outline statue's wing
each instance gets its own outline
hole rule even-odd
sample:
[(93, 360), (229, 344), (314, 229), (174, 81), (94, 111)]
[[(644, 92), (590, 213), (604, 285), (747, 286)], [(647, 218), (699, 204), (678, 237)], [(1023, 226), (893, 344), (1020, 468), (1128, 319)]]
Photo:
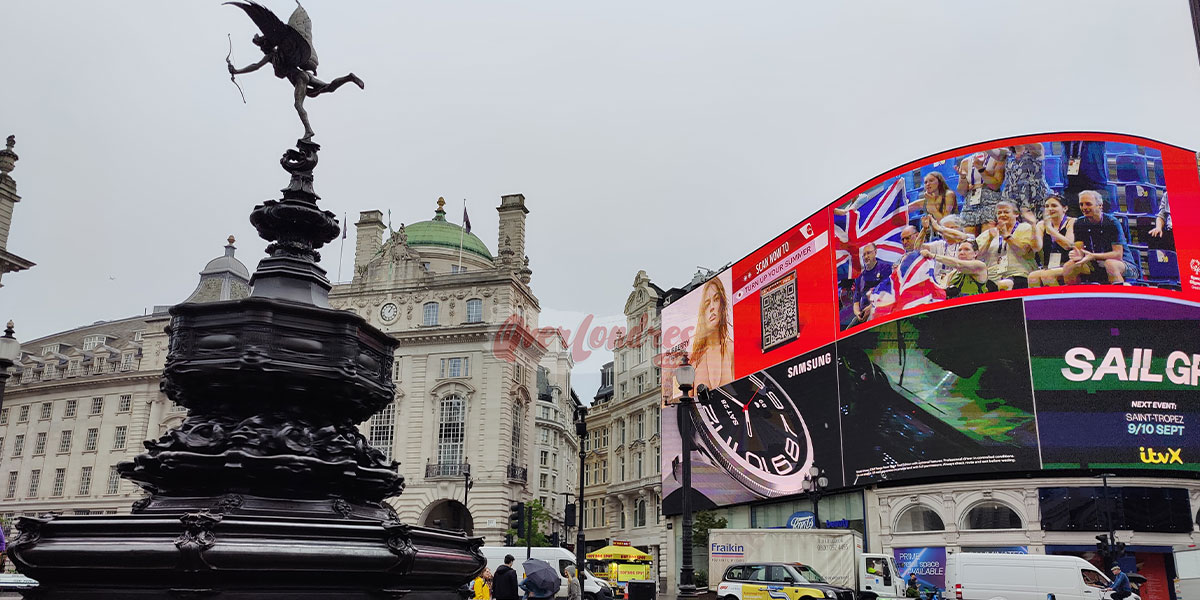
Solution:
[(318, 62), (312, 35), (312, 23), (308, 14), (298, 0), (296, 0), (297, 7), (289, 18), (287, 25), (300, 35), (308, 45), (311, 70), (315, 71)]
[(302, 68), (309, 64), (312, 54), (311, 45), (307, 39), (294, 28), (282, 22), (275, 14), (265, 7), (252, 0), (247, 0), (243, 2), (233, 1), (224, 3), (239, 7), (248, 15), (260, 30), (266, 40), (266, 47), (274, 47), (282, 59), (283, 66)]

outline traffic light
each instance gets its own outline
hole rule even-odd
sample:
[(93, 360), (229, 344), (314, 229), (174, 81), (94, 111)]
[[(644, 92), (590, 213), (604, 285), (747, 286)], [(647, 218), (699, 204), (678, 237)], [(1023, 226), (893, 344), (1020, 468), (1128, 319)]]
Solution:
[(1107, 556), (1109, 550), (1108, 537), (1107, 535), (1098, 535), (1094, 537), (1097, 541), (1096, 545), (1097, 551), (1101, 556)]
[(522, 502), (513, 502), (510, 506), (509, 528), (516, 531), (516, 537), (525, 537), (525, 504)]
[(560, 544), (560, 538), (559, 533), (556, 531), (551, 533), (550, 538), (550, 545), (553, 547), (558, 547)]
[(506, 534), (504, 540), (505, 538), (505, 546), (514, 546), (514, 539), (512, 535), (510, 534)]
[(565, 508), (564, 521), (568, 526), (572, 526), (576, 524), (576, 507), (575, 503), (568, 503)]
[(1112, 550), (1114, 559), (1123, 556), (1126, 548), (1126, 543), (1122, 542), (1116, 542), (1113, 546)]

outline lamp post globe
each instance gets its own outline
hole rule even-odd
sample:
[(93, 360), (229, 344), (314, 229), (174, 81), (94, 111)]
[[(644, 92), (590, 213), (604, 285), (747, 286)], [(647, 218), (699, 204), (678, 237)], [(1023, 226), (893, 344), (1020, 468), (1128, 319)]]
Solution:
[(691, 460), (692, 442), (690, 428), (692, 399), (690, 394), (695, 380), (695, 370), (688, 360), (688, 356), (684, 352), (681, 364), (675, 368), (674, 375), (682, 394), (678, 410), (683, 412), (679, 420), (682, 458), (681, 463), (682, 476), (681, 497), (682, 521), (681, 531), (682, 557), (679, 580), (678, 599), (689, 600), (699, 597), (694, 582), (694, 570), (692, 552), (691, 476)]

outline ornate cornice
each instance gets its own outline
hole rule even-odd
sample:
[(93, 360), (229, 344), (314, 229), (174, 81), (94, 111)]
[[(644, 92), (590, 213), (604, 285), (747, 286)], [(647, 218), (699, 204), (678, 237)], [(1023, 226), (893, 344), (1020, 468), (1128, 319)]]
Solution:
[(129, 371), (103, 375), (82, 376), (48, 381), (37, 381), (16, 385), (9, 384), (5, 391), (5, 398), (10, 400), (26, 396), (39, 394), (66, 389), (132, 382), (152, 382), (161, 380), (162, 373), (161, 369), (151, 371)]

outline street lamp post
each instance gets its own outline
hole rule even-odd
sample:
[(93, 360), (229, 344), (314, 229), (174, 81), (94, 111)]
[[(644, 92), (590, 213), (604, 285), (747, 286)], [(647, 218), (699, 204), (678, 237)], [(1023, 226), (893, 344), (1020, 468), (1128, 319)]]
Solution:
[(468, 506), (468, 498), (469, 492), (473, 485), (470, 464), (464, 460), (462, 471), (464, 478), (464, 489), (463, 512), (462, 520), (463, 530), (467, 530), (467, 523), (470, 513)]
[(821, 521), (819, 515), (819, 502), (825, 490), (829, 484), (828, 478), (824, 475), (824, 471), (815, 465), (810, 468), (809, 473), (805, 475), (802, 485), (803, 490), (812, 498), (814, 510), (814, 519), (816, 528), (821, 528)]
[(4, 391), (7, 381), (10, 377), (9, 370), (20, 356), (20, 344), (14, 337), (14, 323), (10, 320), (7, 324), (4, 334), (0, 339), (0, 407), (3, 406)]
[(684, 353), (682, 364), (676, 368), (674, 374), (682, 393), (678, 410), (683, 411), (682, 418), (679, 419), (682, 457), (681, 465), (682, 475), (681, 505), (682, 513), (681, 539), (682, 547), (682, 562), (680, 570), (680, 582), (677, 598), (686, 600), (697, 599), (698, 595), (694, 582), (694, 571), (692, 551), (691, 476), (691, 458), (692, 444), (690, 427), (691, 421), (690, 413), (692, 401), (691, 393), (695, 377), (695, 371), (688, 361), (688, 357)]
[(578, 447), (579, 469), (578, 491), (576, 505), (576, 522), (577, 532), (575, 549), (577, 574), (582, 582), (585, 578), (585, 541), (583, 507), (585, 476), (585, 463), (586, 454), (584, 442), (587, 435), (586, 416), (588, 407), (578, 406), (575, 411), (575, 422), (576, 432), (579, 439)]

